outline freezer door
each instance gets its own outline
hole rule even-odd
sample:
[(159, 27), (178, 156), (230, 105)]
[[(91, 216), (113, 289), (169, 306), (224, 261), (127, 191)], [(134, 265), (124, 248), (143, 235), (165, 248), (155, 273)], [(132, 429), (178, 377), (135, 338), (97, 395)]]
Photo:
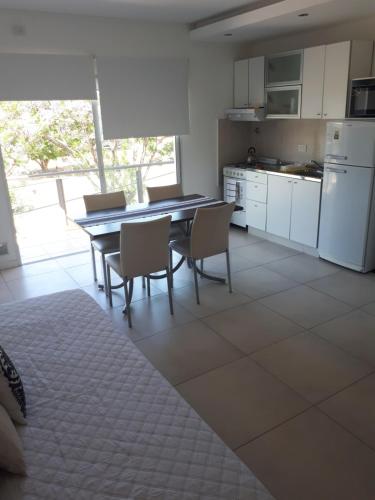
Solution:
[(320, 222), (319, 245), (319, 253), (321, 257), (353, 269), (360, 270), (364, 269), (364, 262), (368, 227), (370, 204), (371, 199), (374, 169), (339, 165), (325, 164)]
[(325, 161), (338, 164), (368, 167), (374, 167), (375, 161), (375, 122), (351, 121), (345, 122), (328, 122), (327, 127), (326, 142)]

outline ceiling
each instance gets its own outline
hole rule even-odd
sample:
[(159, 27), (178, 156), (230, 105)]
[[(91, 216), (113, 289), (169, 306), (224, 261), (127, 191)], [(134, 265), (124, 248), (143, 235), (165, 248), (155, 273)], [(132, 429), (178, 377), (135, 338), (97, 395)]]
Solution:
[[(375, 16), (375, 0), (281, 0), (270, 5), (257, 6), (249, 7), (246, 12), (239, 13), (210, 23), (201, 23), (191, 29), (191, 38), (200, 41), (226, 41), (230, 42), (251, 41), (274, 37), (295, 32), (300, 32), (369, 16)], [(300, 18), (300, 14), (309, 14)]]
[(250, 5), (260, 0), (0, 0), (0, 8), (42, 11), (48, 12), (77, 14), (97, 16), (130, 18), (153, 21), (160, 21), (186, 23), (192, 23), (202, 19), (213, 17), (228, 11)]

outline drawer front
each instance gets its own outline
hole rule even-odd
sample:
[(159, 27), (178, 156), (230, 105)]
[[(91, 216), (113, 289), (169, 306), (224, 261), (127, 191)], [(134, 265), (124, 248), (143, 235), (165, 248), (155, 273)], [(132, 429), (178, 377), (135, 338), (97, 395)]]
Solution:
[(249, 182), (250, 181), (263, 184), (267, 184), (267, 180), (268, 178), (267, 174), (263, 173), (255, 172), (251, 171), (247, 171), (246, 174), (246, 178)]
[(247, 225), (254, 228), (265, 231), (266, 227), (266, 213), (267, 207), (266, 203), (263, 203), (250, 200), (247, 200), (246, 209)]
[(246, 188), (247, 195), (247, 199), (260, 202), (266, 203), (267, 201), (267, 185), (254, 182), (247, 182), (247, 190)]

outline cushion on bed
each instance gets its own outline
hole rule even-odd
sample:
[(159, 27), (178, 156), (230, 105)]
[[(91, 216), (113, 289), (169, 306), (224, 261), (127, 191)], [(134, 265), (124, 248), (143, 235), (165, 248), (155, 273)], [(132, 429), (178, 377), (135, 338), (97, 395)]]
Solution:
[(26, 401), (22, 381), (14, 365), (4, 350), (0, 345), (0, 404), (4, 406), (11, 418), (16, 422), (22, 424), (26, 423), (25, 416), (26, 418)]
[(26, 470), (23, 454), (21, 442), (16, 430), (6, 410), (0, 404), (0, 469), (2, 469), (12, 473), (24, 475)]

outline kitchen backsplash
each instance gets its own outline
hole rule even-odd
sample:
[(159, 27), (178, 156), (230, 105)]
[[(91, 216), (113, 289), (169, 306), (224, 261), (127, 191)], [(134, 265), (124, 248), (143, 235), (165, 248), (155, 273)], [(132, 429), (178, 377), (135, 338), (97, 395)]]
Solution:
[(318, 120), (268, 120), (268, 121), (257, 123), (248, 123), (249, 129), (249, 145), (254, 145), (258, 156), (267, 156), (276, 157), (288, 161), (296, 161), (301, 162), (313, 159), (317, 161), (323, 161), (324, 156), (326, 121)]
[(323, 161), (324, 156), (326, 121), (320, 120), (270, 120), (262, 122), (232, 122), (223, 118), (219, 123), (219, 170), (224, 165), (231, 162), (245, 161), (248, 147), (255, 146), (258, 156), (265, 156), (276, 157), (286, 161), (294, 161), (301, 162), (310, 160)]

